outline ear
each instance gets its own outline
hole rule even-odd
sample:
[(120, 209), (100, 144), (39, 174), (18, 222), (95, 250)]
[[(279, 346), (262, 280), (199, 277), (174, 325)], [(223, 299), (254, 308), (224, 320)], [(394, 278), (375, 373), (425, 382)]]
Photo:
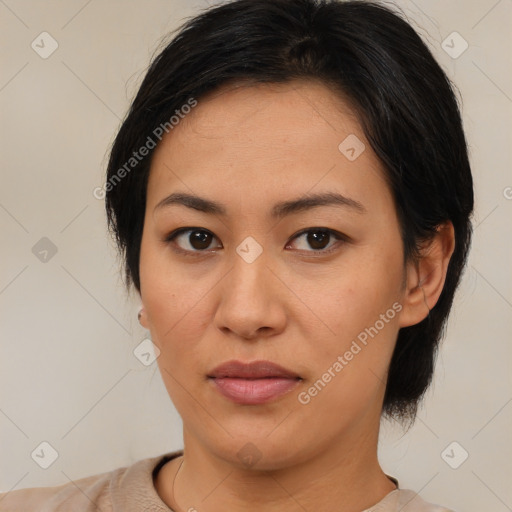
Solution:
[(147, 316), (146, 312), (144, 307), (141, 307), (140, 311), (139, 309), (138, 318), (139, 322), (144, 328), (149, 329), (148, 325)]
[(446, 278), (447, 268), (455, 247), (454, 227), (450, 220), (438, 226), (436, 235), (421, 248), (419, 261), (407, 263), (406, 276), (406, 285), (402, 303), (403, 309), (400, 315), (400, 327), (405, 327), (417, 324), (427, 317), (431, 309), (435, 306), (442, 292)]

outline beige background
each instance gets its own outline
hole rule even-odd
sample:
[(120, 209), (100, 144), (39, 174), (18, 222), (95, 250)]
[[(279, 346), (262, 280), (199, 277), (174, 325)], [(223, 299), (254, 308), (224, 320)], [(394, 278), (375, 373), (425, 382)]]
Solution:
[[(167, 395), (155, 363), (145, 367), (132, 352), (147, 334), (137, 323), (138, 299), (124, 297), (114, 247), (107, 237), (103, 202), (92, 197), (93, 188), (102, 185), (108, 147), (161, 37), (185, 18), (209, 4), (198, 0), (22, 1), (0, 0), (0, 44), (2, 73), (0, 80), (0, 139), (1, 163), (0, 216), (2, 256), (0, 270), (1, 345), (0, 360), (0, 491), (26, 487), (57, 485), (181, 447), (181, 421)], [(512, 81), (511, 66), (512, 0), (401, 0), (397, 4), (403, 8), (461, 92), (476, 189), (475, 238), (467, 271), (457, 297), (431, 389), (414, 427), (404, 436), (400, 429), (383, 422), (380, 455), (384, 470), (399, 479), (401, 486), (419, 491), (425, 499), (446, 505), (458, 511), (511, 511), (512, 409), (511, 361), (512, 309), (511, 241), (512, 199), (511, 148)], [(51, 56), (43, 60), (30, 46), (43, 30), (49, 32), (60, 46)], [(456, 30), (470, 46), (455, 60), (442, 49), (441, 42)], [(49, 469), (42, 469), (30, 456), (46, 440), (59, 454)], [(57, 252), (44, 263), (31, 250), (45, 236), (57, 247)], [(452, 461), (467, 451), (470, 457), (457, 469), (452, 469), (440, 454), (453, 441), (457, 442)]]

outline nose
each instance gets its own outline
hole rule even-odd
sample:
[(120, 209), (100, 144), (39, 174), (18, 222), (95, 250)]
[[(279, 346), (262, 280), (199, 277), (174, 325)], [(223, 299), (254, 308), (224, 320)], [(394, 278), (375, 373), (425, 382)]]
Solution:
[(226, 334), (239, 337), (248, 340), (271, 337), (283, 331), (287, 316), (286, 300), (290, 298), (286, 294), (286, 288), (270, 266), (264, 251), (256, 260), (249, 263), (237, 254), (233, 256), (233, 266), (221, 282), (219, 289), (220, 296), (214, 319), (215, 326)]

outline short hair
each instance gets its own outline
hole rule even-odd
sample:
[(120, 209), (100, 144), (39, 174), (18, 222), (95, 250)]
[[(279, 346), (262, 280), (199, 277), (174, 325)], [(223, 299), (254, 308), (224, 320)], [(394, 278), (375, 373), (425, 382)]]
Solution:
[(467, 258), (472, 235), (473, 185), (466, 141), (454, 86), (417, 33), (401, 14), (376, 2), (323, 0), (234, 0), (207, 9), (183, 23), (175, 36), (152, 61), (112, 145), (107, 168), (106, 208), (108, 228), (115, 239), (124, 268), (124, 279), (127, 290), (133, 284), (140, 294), (139, 264), (149, 170), (154, 149), (120, 180), (118, 174), (139, 148), (146, 145), (157, 127), (164, 125), (169, 132), (169, 118), (192, 98), (196, 100), (223, 85), (238, 81), (249, 83), (286, 83), (296, 79), (319, 80), (351, 105), (373, 150), (381, 162), (392, 194), (398, 217), (406, 262), (418, 258), (421, 243), (430, 240), (442, 222), (452, 221), (455, 233), (455, 246), (439, 300), (422, 322), (400, 329), (388, 371), (382, 415), (400, 422), (414, 422), (419, 404), (431, 382), (438, 347)]

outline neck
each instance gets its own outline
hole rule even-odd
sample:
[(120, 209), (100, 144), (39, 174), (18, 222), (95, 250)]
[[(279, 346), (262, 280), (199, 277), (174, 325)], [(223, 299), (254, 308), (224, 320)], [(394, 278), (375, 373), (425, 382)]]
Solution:
[(244, 468), (214, 454), (199, 443), (184, 429), (185, 450), (183, 456), (172, 461), (164, 466), (157, 477), (157, 491), (168, 506), (176, 512), (195, 512), (246, 511), (284, 512), (302, 510), (339, 510), (342, 503), (344, 512), (359, 512), (376, 504), (397, 486), (380, 469), (377, 456), (378, 427), (376, 433), (365, 435), (355, 432), (344, 440), (293, 465), (264, 471)]

